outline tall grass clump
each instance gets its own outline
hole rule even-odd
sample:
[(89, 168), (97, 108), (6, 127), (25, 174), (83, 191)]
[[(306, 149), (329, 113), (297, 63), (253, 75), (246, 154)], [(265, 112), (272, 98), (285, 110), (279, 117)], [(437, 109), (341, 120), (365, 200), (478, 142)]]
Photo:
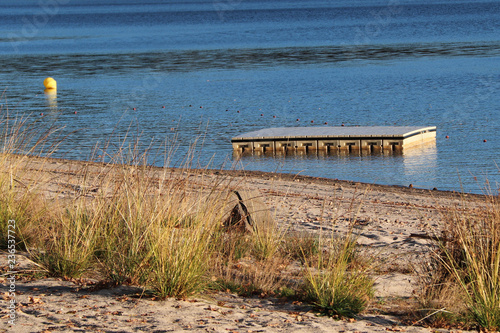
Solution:
[[(209, 259), (213, 256), (215, 246), (214, 239), (215, 230), (218, 226), (217, 213), (212, 211), (207, 206), (201, 211), (193, 216), (186, 217), (186, 220), (167, 220), (162, 228), (158, 228), (152, 239), (149, 248), (149, 258), (151, 274), (149, 284), (160, 297), (181, 296), (192, 295), (205, 289), (208, 283), (207, 272), (211, 264)], [(178, 222), (185, 225), (179, 227)]]
[[(423, 302), (425, 307), (446, 309), (451, 312), (451, 319), (469, 323), (474, 322), (485, 330), (500, 330), (500, 205), (498, 196), (486, 196), (480, 208), (473, 209), (453, 209), (445, 214), (445, 227), (441, 237), (436, 237), (437, 249), (431, 265), (432, 269), (428, 271), (426, 283), (429, 287), (425, 288), (423, 295)], [(461, 304), (458, 308), (455, 304)]]
[(29, 243), (36, 246), (32, 254), (36, 262), (48, 271), (49, 275), (67, 278), (80, 278), (95, 262), (94, 255), (98, 241), (100, 229), (98, 217), (78, 207), (62, 208), (58, 209), (56, 214), (51, 214), (51, 218), (45, 218), (38, 221), (38, 231), (41, 235), (35, 240)]
[(305, 288), (306, 297), (317, 309), (321, 313), (325, 315), (339, 317), (353, 317), (365, 309), (374, 292), (372, 278), (368, 276), (367, 268), (355, 264), (358, 256), (357, 245), (356, 241), (351, 229), (345, 236), (335, 237), (333, 235), (328, 239), (320, 238), (319, 243), (320, 250), (315, 265), (305, 259)]
[(100, 218), (102, 227), (99, 247), (97, 249), (96, 256), (101, 265), (101, 269), (106, 279), (116, 284), (128, 283), (140, 284), (147, 280), (148, 270), (147, 260), (148, 250), (148, 244), (152, 230), (152, 225), (164, 214), (163, 207), (157, 203), (160, 196), (155, 194), (151, 182), (146, 176), (145, 167), (133, 167), (117, 164), (112, 166), (107, 177), (101, 186), (108, 190), (100, 192), (93, 204), (94, 211)]
[[(30, 219), (39, 217), (43, 215), (43, 208), (39, 203), (39, 199), (37, 191), (33, 188), (30, 189), (28, 186), (21, 183), (17, 180), (20, 173), (23, 173), (20, 166), (17, 165), (3, 153), (0, 157), (0, 233), (7, 236), (7, 226), (9, 220), (14, 220), (17, 228), (16, 232), (17, 234), (16, 241), (21, 242), (23, 235), (18, 232), (24, 230), (21, 226), (27, 226)], [(6, 248), (7, 244), (7, 237), (0, 238), (0, 248)]]
[[(213, 249), (213, 235), (220, 226), (221, 211), (214, 208), (223, 205), (223, 198), (217, 180), (208, 184), (203, 191), (195, 182), (187, 180), (184, 173), (189, 171), (188, 164), (176, 172), (168, 169), (152, 168), (147, 166), (147, 152), (139, 153), (136, 147), (129, 149), (125, 158), (121, 152), (112, 158), (120, 163), (111, 166), (100, 186), (107, 189), (99, 194), (93, 202), (93, 208), (100, 220), (102, 233), (99, 244), (96, 248), (96, 257), (106, 278), (112, 282), (118, 284), (126, 282), (141, 285), (151, 289), (160, 297), (185, 296), (203, 290), (206, 284), (206, 272)], [(126, 158), (129, 164), (120, 164)]]
[(77, 196), (60, 204), (64, 209), (54, 209), (58, 214), (51, 218), (51, 223), (41, 227), (43, 238), (39, 237), (37, 261), (53, 275), (76, 277), (91, 273), (99, 275), (106, 280), (115, 284), (130, 283), (150, 288), (161, 297), (189, 295), (203, 288), (205, 281), (205, 272), (209, 264), (206, 258), (211, 256), (212, 246), (211, 238), (216, 228), (220, 226), (220, 212), (213, 209), (215, 200), (220, 200), (215, 189), (209, 187), (205, 192), (195, 188), (195, 184), (186, 180), (182, 171), (170, 173), (169, 169), (156, 169), (145, 165), (99, 164), (95, 167), (80, 170), (78, 188), (86, 188), (96, 185), (100, 189), (95, 193)]
[(161, 297), (182, 296), (192, 295), (207, 288), (208, 280), (207, 276), (216, 247), (216, 235), (220, 232), (222, 216), (225, 209), (226, 192), (217, 179), (203, 191), (193, 182), (186, 182), (184, 178), (168, 179), (169, 187), (161, 189), (162, 194), (158, 207), (164, 207), (162, 213), (158, 215), (156, 221), (152, 225), (151, 239), (148, 243), (148, 255), (147, 259), (150, 266), (148, 285)]
[[(41, 183), (40, 174), (37, 170), (28, 170), (27, 167), (30, 163), (30, 156), (47, 157), (56, 149), (61, 139), (54, 135), (58, 130), (52, 125), (41, 125), (39, 121), (28, 116), (21, 117), (11, 116), (5, 103), (0, 105), (0, 232), (6, 236), (7, 220), (16, 220), (16, 239), (19, 245), (24, 246), (24, 238), (28, 236), (27, 229), (31, 229), (30, 221), (42, 217), (46, 209), (41, 202), (39, 191)], [(5, 248), (7, 238), (1, 238), (0, 247)]]

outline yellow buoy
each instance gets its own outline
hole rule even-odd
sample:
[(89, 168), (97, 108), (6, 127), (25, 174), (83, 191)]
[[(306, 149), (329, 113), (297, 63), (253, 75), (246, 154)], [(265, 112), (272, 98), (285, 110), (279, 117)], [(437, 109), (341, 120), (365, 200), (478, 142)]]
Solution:
[(46, 89), (57, 89), (57, 83), (53, 78), (49, 77), (45, 79), (44, 82), (43, 82)]

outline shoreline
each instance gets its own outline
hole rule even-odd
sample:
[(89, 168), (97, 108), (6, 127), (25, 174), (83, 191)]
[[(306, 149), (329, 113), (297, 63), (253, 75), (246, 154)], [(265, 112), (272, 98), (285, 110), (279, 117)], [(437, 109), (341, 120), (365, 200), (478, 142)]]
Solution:
[[(238, 177), (249, 177), (253, 178), (258, 177), (263, 179), (270, 180), (278, 178), (284, 181), (302, 181), (330, 186), (341, 185), (353, 187), (370, 188), (383, 191), (398, 192), (406, 194), (410, 194), (428, 195), (442, 197), (465, 197), (481, 199), (495, 194), (488, 194), (470, 193), (451, 190), (429, 189), (410, 186), (373, 183), (340, 179), (311, 176), (298, 174), (249, 170), (214, 169), (208, 168), (159, 167), (159, 166), (146, 165), (148, 166), (139, 166), (152, 170), (159, 171), (172, 170), (178, 172), (188, 170), (194, 173), (210, 173), (214, 175), (220, 175)], [(134, 165), (117, 163), (101, 162), (50, 157), (24, 156), (30, 159), (35, 160), (44, 159), (48, 161), (73, 165), (114, 166), (138, 167)]]

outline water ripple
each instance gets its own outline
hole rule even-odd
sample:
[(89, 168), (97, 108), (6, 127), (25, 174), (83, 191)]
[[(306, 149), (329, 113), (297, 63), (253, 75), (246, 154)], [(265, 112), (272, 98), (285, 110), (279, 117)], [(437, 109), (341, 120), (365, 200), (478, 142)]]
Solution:
[(247, 69), (282, 65), (289, 66), (336, 63), (354, 61), (385, 61), (409, 58), (432, 57), (496, 57), (500, 55), (500, 42), (496, 41), (489, 42), (429, 43), (397, 44), (328, 46), (232, 49), (202, 50), (186, 50), (134, 53), (102, 54), (91, 55), (84, 54), (47, 55), (25, 56), (7, 56), (1, 57), (4, 71), (14, 73), (18, 72), (43, 73), (49, 70), (53, 71), (54, 63), (58, 63), (58, 69), (65, 72), (69, 70), (79, 75), (109, 74), (110, 70), (118, 74), (122, 74), (139, 69), (149, 69), (157, 71), (175, 71), (186, 72), (210, 69)]

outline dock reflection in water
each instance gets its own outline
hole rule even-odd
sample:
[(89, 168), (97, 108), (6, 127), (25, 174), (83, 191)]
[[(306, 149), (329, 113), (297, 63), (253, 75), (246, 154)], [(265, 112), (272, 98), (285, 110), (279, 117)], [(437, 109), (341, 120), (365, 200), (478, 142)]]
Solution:
[[(438, 180), (446, 176), (439, 173), (438, 163), (438, 150), (435, 141), (429, 141), (424, 143), (411, 146), (402, 150), (383, 150), (378, 152), (363, 150), (352, 152), (336, 150), (327, 151), (319, 150), (309, 152), (292, 150), (286, 151), (259, 151), (233, 152), (233, 159), (246, 170), (257, 170), (268, 169), (273, 165), (281, 165), (274, 171), (295, 174), (304, 174), (315, 177), (335, 178), (348, 180), (353, 179), (369, 183), (376, 182), (386, 184), (406, 186), (410, 184), (417, 188), (425, 188), (432, 189), (439, 186)], [(369, 177), (362, 177), (368, 173)]]
[(412, 147), (403, 151), (403, 160), (404, 173), (409, 179), (414, 178), (418, 175), (423, 175), (428, 179), (435, 179), (439, 177), (438, 172), (438, 161), (437, 157), (438, 153), (436, 142), (431, 141), (423, 144)]

